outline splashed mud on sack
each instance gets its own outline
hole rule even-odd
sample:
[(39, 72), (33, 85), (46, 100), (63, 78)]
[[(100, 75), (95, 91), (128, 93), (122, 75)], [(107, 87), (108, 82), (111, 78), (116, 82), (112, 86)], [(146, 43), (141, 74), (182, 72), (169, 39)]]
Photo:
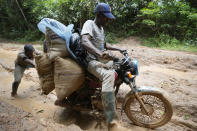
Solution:
[(37, 55), (35, 56), (36, 68), (37, 72), (39, 76), (40, 84), (42, 90), (42, 94), (48, 95), (53, 89), (54, 91), (55, 86), (54, 83), (53, 68), (53, 62), (48, 58), (49, 57), (45, 54), (41, 55)]
[(64, 58), (67, 56), (69, 56), (69, 53), (66, 46), (66, 41), (61, 38), (54, 32), (49, 28), (47, 26), (46, 31), (45, 39), (46, 37), (47, 48), (49, 59), (53, 61), (57, 56)]
[(66, 97), (73, 93), (75, 91), (79, 89), (82, 85), (85, 79), (85, 74), (83, 70), (76, 62), (69, 58), (63, 59), (59, 57), (58, 56), (55, 60), (54, 71), (54, 75), (55, 89), (58, 100), (62, 100)]

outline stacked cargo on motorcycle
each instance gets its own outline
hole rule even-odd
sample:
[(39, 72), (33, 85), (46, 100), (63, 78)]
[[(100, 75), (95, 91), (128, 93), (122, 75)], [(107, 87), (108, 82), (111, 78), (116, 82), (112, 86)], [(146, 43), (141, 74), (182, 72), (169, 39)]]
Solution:
[(75, 91), (79, 89), (81, 87), (84, 82), (85, 78), (85, 74), (82, 68), (73, 60), (69, 58), (61, 59), (63, 58), (58, 57), (55, 59), (54, 68), (54, 77), (55, 89), (58, 100), (62, 100), (66, 98), (64, 97), (67, 97)]
[(48, 95), (53, 89), (54, 91), (55, 86), (54, 84), (53, 63), (48, 57), (46, 54), (41, 54), (43, 55), (37, 55), (35, 56), (36, 68), (37, 72), (39, 76), (40, 83), (42, 91), (42, 94)]
[[(47, 95), (52, 91), (55, 89), (54, 77), (54, 62), (56, 58), (56, 57), (67, 58), (69, 55), (69, 53), (66, 47), (66, 41), (61, 38), (54, 32), (50, 29), (51, 28), (46, 27), (46, 34), (45, 36), (47, 48), (47, 53), (44, 54), (35, 58), (37, 67), (37, 71), (39, 75), (40, 83), (42, 91), (43, 94)], [(74, 64), (69, 66), (75, 67), (75, 65), (73, 65), (78, 63), (72, 63)], [(77, 87), (73, 86), (74, 89)], [(60, 89), (57, 91), (56, 91), (57, 93)], [(60, 91), (61, 93), (64, 91)], [(70, 61), (72, 61), (71, 58)], [(68, 84), (69, 86), (69, 83)]]
[(64, 58), (70, 55), (69, 54), (69, 53), (66, 46), (66, 41), (58, 36), (55, 32), (53, 32), (50, 28), (46, 27), (46, 34), (45, 36), (47, 48), (47, 54), (49, 58), (49, 59), (53, 61), (57, 56)]
[[(54, 60), (59, 57), (63, 58), (67, 58), (69, 56), (75, 57), (74, 56), (69, 47), (71, 35), (72, 35), (72, 31), (74, 26), (73, 24), (66, 26), (58, 21), (53, 19), (47, 18), (43, 18), (38, 24), (38, 26), (39, 30), (45, 34), (45, 39), (44, 48), (46, 52), (46, 54), (40, 57), (36, 58), (37, 69), (41, 83), (42, 91), (43, 89), (44, 94), (47, 94), (55, 88), (57, 81), (54, 85), (54, 76), (56, 79), (54, 72)], [(76, 66), (74, 62), (73, 65), (68, 65), (72, 67), (76, 67)], [(51, 83), (50, 84), (44, 84), (49, 82), (49, 79)], [(64, 81), (64, 85), (66, 85), (67, 81)], [(71, 77), (69, 76), (65, 79), (69, 79)], [(60, 68), (60, 72), (65, 72), (61, 70)], [(57, 67), (55, 71), (58, 70)], [(60, 87), (58, 84), (57, 87)], [(44, 70), (43, 72), (41, 71)], [(53, 82), (53, 87), (52, 85)]]

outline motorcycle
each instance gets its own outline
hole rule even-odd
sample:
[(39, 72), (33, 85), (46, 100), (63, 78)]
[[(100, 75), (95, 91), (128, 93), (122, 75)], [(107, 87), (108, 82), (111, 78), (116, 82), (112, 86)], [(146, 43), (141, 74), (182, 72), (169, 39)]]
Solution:
[[(113, 63), (114, 61), (115, 77), (115, 84), (114, 88), (115, 92), (115, 95), (117, 95), (121, 84), (126, 83), (131, 89), (124, 98), (122, 105), (122, 111), (124, 111), (129, 119), (135, 124), (139, 126), (150, 128), (154, 128), (159, 127), (167, 123), (172, 118), (173, 110), (171, 104), (167, 98), (166, 92), (161, 89), (147, 86), (137, 87), (136, 84), (135, 79), (138, 74), (138, 61), (136, 60), (131, 61), (126, 50), (122, 53), (124, 57), (122, 59), (114, 58)], [(74, 110), (81, 111), (86, 111), (90, 113), (95, 116), (99, 117), (104, 114), (103, 111), (101, 97), (101, 82), (91, 74), (87, 73), (85, 82), (81, 88), (70, 95), (69, 97), (65, 98), (63, 106)]]

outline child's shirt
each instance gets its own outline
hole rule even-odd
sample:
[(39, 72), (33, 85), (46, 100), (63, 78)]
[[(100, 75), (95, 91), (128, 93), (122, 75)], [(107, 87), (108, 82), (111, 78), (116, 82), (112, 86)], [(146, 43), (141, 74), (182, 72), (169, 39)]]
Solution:
[(28, 67), (29, 65), (30, 64), (24, 61), (27, 59), (31, 59), (32, 60), (35, 58), (31, 58), (26, 55), (24, 51), (22, 51), (18, 53), (17, 58), (15, 61), (15, 64), (18, 65), (22, 66), (23, 67)]

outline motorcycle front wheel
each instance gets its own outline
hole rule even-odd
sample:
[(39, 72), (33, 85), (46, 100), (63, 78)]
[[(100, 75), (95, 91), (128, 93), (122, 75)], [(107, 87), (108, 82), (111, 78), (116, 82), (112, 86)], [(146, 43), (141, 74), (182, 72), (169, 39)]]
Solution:
[(154, 128), (159, 127), (167, 123), (171, 119), (173, 112), (172, 107), (169, 101), (161, 94), (153, 92), (141, 92), (143, 93), (139, 93), (139, 96), (142, 100), (147, 110), (149, 115), (147, 115), (145, 111), (137, 99), (133, 96), (129, 97), (129, 98), (126, 102), (126, 104), (124, 110), (128, 118), (135, 124), (139, 126), (150, 128)]

